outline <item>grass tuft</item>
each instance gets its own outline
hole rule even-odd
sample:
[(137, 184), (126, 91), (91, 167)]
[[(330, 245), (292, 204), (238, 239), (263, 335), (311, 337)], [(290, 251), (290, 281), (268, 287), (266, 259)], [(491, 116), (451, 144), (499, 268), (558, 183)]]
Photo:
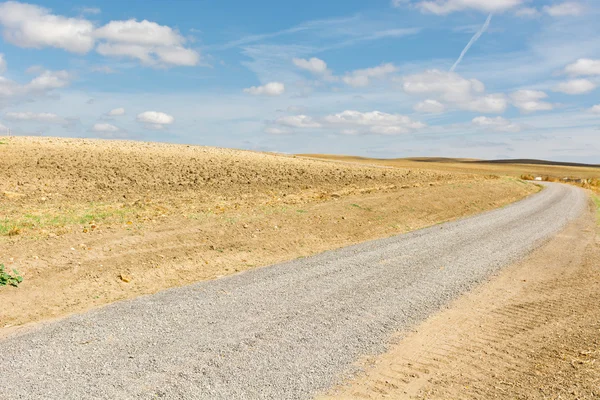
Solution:
[(14, 276), (7, 272), (5, 270), (4, 264), (0, 264), (0, 286), (4, 286), (8, 285), (16, 287), (23, 281), (23, 279), (19, 274), (17, 270), (13, 269)]

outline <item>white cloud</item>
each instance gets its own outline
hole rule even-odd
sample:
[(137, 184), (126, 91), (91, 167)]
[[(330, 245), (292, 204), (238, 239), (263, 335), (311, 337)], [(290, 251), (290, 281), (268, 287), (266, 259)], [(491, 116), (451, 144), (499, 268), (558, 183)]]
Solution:
[(368, 86), (371, 78), (379, 79), (383, 78), (388, 75), (394, 73), (398, 71), (397, 67), (390, 63), (386, 63), (379, 66), (371, 68), (356, 70), (348, 74), (341, 79), (347, 84), (354, 87), (361, 87)]
[(159, 47), (153, 50), (162, 63), (173, 65), (184, 66), (194, 66), (198, 64), (200, 60), (200, 55), (197, 51), (179, 46), (174, 46), (170, 47)]
[(292, 116), (288, 116), (279, 118), (275, 120), (276, 124), (285, 126), (293, 128), (318, 128), (322, 125), (316, 121), (312, 117), (305, 115), (294, 115)]
[(0, 53), (0, 74), (2, 74), (6, 71), (7, 65), (4, 56), (4, 54)]
[(92, 128), (93, 133), (94, 132), (101, 133), (113, 133), (118, 132), (121, 130), (119, 128), (111, 124), (105, 123), (96, 123)]
[(323, 124), (340, 128), (347, 133), (364, 133), (390, 135), (409, 133), (427, 126), (421, 122), (413, 120), (407, 116), (396, 114), (389, 114), (377, 111), (363, 113), (358, 111), (347, 110), (337, 114), (329, 115), (323, 118)]
[(96, 38), (106, 40), (97, 46), (97, 52), (103, 56), (126, 57), (137, 59), (147, 65), (163, 65), (192, 66), (197, 65), (200, 60), (200, 55), (197, 51), (183, 47), (187, 40), (176, 31), (169, 27), (145, 20), (141, 21), (131, 19), (124, 21), (112, 21), (102, 27), (97, 29), (94, 34)]
[(405, 92), (412, 95), (433, 96), (437, 97), (437, 100), (453, 106), (460, 109), (478, 112), (489, 113), (503, 113), (509, 104), (504, 94), (491, 94), (485, 95), (485, 87), (483, 83), (475, 79), (466, 79), (456, 73), (436, 70), (429, 70), (421, 73), (406, 76), (401, 79), (403, 86)]
[[(4, 77), (0, 76), (0, 108), (9, 105), (13, 105), (21, 101), (30, 100), (36, 97), (44, 96), (54, 89), (62, 88), (68, 86), (72, 77), (65, 71), (49, 71), (39, 67), (29, 67), (26, 72), (40, 74), (28, 83), (21, 84)], [(0, 54), (0, 62), (5, 60)]]
[(309, 59), (293, 58), (293, 62), (298, 68), (306, 70), (316, 75), (330, 75), (331, 71), (327, 67), (326, 62), (318, 58), (313, 57)]
[(151, 46), (180, 46), (186, 41), (180, 34), (169, 27), (160, 25), (154, 22), (144, 20), (139, 22), (133, 19), (122, 21), (112, 21), (102, 27), (97, 29), (94, 34), (96, 38), (105, 39), (110, 42), (124, 43)]
[[(97, 40), (101, 41), (96, 48), (98, 53), (105, 56), (134, 58), (140, 60), (143, 64), (157, 66), (190, 66), (199, 65), (201, 55), (195, 50), (185, 47), (186, 39), (178, 32), (170, 27), (145, 20), (139, 21), (132, 19), (121, 21), (111, 21), (102, 27), (95, 29), (92, 22), (83, 18), (72, 18), (51, 14), (49, 9), (29, 4), (10, 1), (0, 4), (0, 24), (3, 28), (3, 36), (6, 41), (21, 47), (32, 48), (54, 47), (81, 54), (89, 52), (95, 45)], [(82, 8), (81, 13), (98, 13), (100, 9)]]
[(67, 120), (53, 113), (44, 113), (22, 112), (7, 112), (4, 116), (6, 120), (21, 121), (30, 121), (46, 123), (50, 123), (64, 125), (68, 124)]
[(68, 86), (70, 82), (70, 75), (65, 71), (43, 71), (39, 76), (35, 78), (29, 83), (25, 87), (26, 91), (44, 92), (53, 89), (62, 88)]
[(112, 110), (107, 113), (108, 116), (121, 116), (125, 115), (125, 109), (123, 108), (117, 108)]
[(413, 109), (418, 112), (429, 113), (441, 113), (446, 110), (446, 106), (437, 100), (428, 99), (423, 101), (416, 104)]
[(590, 112), (600, 114), (600, 104), (596, 105), (595, 105), (589, 109)]
[(586, 79), (574, 79), (558, 84), (552, 89), (557, 92), (560, 92), (572, 95), (583, 94), (588, 93), (596, 89), (597, 85), (594, 83)]
[(595, 60), (591, 59), (581, 58), (574, 63), (567, 65), (565, 69), (566, 73), (574, 76), (589, 75), (600, 75), (600, 60)]
[(518, 108), (522, 113), (528, 113), (538, 111), (544, 111), (551, 110), (554, 108), (553, 104), (547, 102), (539, 101), (548, 97), (548, 96), (545, 92), (541, 91), (529, 90), (519, 90), (514, 92), (510, 95), (513, 105)]
[(244, 89), (244, 92), (253, 95), (277, 96), (282, 95), (285, 91), (285, 84), (278, 82), (270, 82), (265, 85), (256, 87), (256, 86)]
[(502, 117), (495, 117), (493, 118), (489, 117), (481, 116), (473, 119), (472, 124), (479, 127), (489, 129), (493, 131), (502, 132), (519, 132), (522, 128), (517, 124), (515, 124), (508, 120)]
[(137, 121), (144, 124), (147, 128), (160, 130), (166, 126), (171, 124), (175, 121), (174, 117), (168, 114), (162, 112), (152, 111), (147, 111), (137, 115)]
[(406, 93), (416, 95), (439, 95), (442, 100), (453, 103), (469, 101), (475, 94), (482, 94), (485, 90), (483, 83), (475, 79), (468, 80), (453, 72), (440, 71), (435, 69), (420, 73), (406, 76), (402, 78), (403, 88)]
[(465, 103), (459, 104), (459, 108), (471, 111), (483, 113), (492, 113), (499, 114), (504, 112), (508, 106), (508, 102), (505, 94), (491, 94), (479, 97), (477, 97), (470, 101)]
[(76, 53), (86, 53), (94, 47), (93, 25), (90, 21), (79, 18), (69, 18), (52, 14), (48, 9), (34, 5), (10, 1), (9, 2), (0, 3), (0, 23), (3, 27), (3, 36), (6, 41), (18, 46), (28, 48), (35, 48), (52, 47), (59, 48)]
[(557, 17), (568, 16), (578, 16), (583, 14), (585, 10), (584, 6), (577, 2), (568, 1), (563, 3), (543, 7), (544, 12), (545, 12), (551, 16)]
[(536, 17), (540, 15), (540, 13), (536, 8), (530, 7), (524, 7), (516, 10), (515, 13), (516, 16), (524, 18), (532, 18)]
[(525, 2), (522, 0), (432, 0), (430, 1), (420, 1), (415, 5), (423, 11), (436, 14), (443, 15), (459, 11), (474, 10), (487, 13), (500, 13), (521, 5)]

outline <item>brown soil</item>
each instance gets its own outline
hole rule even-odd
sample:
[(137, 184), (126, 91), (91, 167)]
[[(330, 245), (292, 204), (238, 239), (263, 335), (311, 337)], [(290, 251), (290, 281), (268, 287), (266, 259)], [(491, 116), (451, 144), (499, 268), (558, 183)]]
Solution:
[(537, 191), (537, 187), (512, 179), (443, 172), (348, 165), (270, 154), (191, 146), (150, 143), (46, 138), (3, 138), (0, 143), (0, 262), (23, 273), (24, 281), (19, 288), (0, 287), (0, 334), (9, 327), (60, 316), (167, 288), (218, 277), (375, 238), (385, 237), (505, 205)]
[(572, 177), (585, 179), (600, 178), (600, 167), (594, 166), (577, 166), (511, 163), (507, 164), (494, 162), (487, 163), (464, 159), (421, 158), (403, 159), (376, 159), (360, 157), (319, 154), (315, 155), (298, 155), (310, 159), (323, 159), (354, 163), (387, 166), (402, 168), (414, 168), (425, 170), (443, 171), (452, 173), (487, 174), (494, 174), (519, 177), (523, 175), (530, 175), (555, 178)]
[(382, 398), (405, 399), (595, 399), (600, 398), (600, 240), (591, 209), (589, 214), (572, 225), (520, 264), (509, 267), (488, 283), (455, 301), (450, 308), (433, 316), (410, 333), (398, 338), (387, 353), (364, 361), (365, 373), (344, 385), (336, 388), (323, 398), (373, 399)]

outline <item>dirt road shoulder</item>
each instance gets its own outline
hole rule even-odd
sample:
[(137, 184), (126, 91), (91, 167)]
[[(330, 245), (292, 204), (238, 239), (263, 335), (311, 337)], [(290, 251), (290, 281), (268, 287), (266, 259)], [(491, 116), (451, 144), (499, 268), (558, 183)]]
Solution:
[(589, 212), (523, 261), (504, 270), (495, 278), (454, 302), (448, 309), (430, 318), (410, 333), (398, 338), (386, 354), (363, 361), (366, 373), (331, 391), (325, 398), (341, 398), (450, 399), (526, 398), (530, 399), (563, 398), (591, 399), (600, 396), (600, 262), (600, 241), (594, 221), (594, 210), (591, 205)]

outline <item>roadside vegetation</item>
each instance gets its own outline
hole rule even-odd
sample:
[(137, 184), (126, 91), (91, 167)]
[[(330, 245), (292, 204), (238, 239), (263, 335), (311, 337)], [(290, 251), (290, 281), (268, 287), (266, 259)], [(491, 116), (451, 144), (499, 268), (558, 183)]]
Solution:
[(23, 280), (22, 275), (21, 277), (16, 269), (13, 269), (13, 274), (9, 273), (10, 272), (5, 271), (5, 266), (2, 264), (0, 264), (0, 286), (4, 286), (9, 285), (14, 287), (18, 287), (18, 286)]

